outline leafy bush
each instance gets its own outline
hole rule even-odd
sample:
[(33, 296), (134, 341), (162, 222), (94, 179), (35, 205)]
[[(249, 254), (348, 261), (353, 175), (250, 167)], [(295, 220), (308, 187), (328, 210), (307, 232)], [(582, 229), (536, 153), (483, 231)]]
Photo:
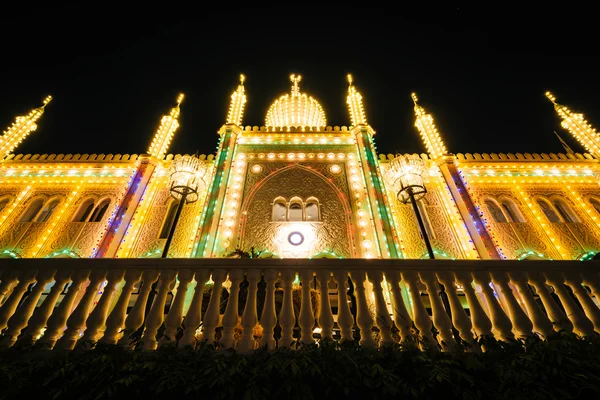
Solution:
[(115, 346), (98, 345), (94, 350), (65, 352), (53, 351), (20, 352), (10, 349), (0, 351), (0, 398), (89, 399), (111, 398), (178, 399), (199, 398), (222, 399), (302, 399), (325, 398), (370, 399), (388, 398), (451, 399), (551, 399), (596, 398), (600, 392), (600, 345), (597, 340), (583, 339), (568, 333), (560, 333), (546, 340), (533, 339), (516, 344), (486, 342), (486, 353), (434, 353), (400, 348), (396, 346), (377, 349), (364, 349), (351, 342), (344, 345), (327, 341), (297, 349), (259, 350), (244, 356), (231, 350), (216, 350), (211, 346), (201, 343), (196, 349), (167, 347), (155, 351), (125, 350)]

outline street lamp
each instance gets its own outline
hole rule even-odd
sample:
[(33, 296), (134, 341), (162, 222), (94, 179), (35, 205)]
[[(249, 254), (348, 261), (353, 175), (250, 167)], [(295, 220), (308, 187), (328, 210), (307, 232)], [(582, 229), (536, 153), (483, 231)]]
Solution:
[(389, 172), (388, 177), (393, 186), (397, 191), (397, 197), (403, 204), (411, 203), (419, 225), (420, 230), (426, 246), (430, 259), (435, 259), (435, 258), (421, 214), (417, 204), (417, 201), (424, 197), (427, 192), (424, 183), (424, 178), (427, 172), (424, 161), (418, 155), (399, 155), (392, 160), (389, 164)]
[(184, 205), (198, 201), (198, 193), (200, 182), (204, 183), (203, 176), (207, 171), (201, 163), (196, 155), (184, 155), (173, 160), (169, 170), (169, 190), (172, 197), (179, 201), (162, 254), (162, 258), (166, 258), (172, 241), (177, 223)]

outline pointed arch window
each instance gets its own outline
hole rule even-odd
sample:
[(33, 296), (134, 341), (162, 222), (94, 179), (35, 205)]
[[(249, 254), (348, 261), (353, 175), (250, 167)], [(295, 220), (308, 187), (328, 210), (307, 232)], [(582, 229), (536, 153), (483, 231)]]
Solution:
[(49, 201), (48, 201), (43, 208), (36, 217), (35, 222), (41, 222), (39, 223), (47, 222), (48, 220), (55, 210), (59, 203), (59, 199), (53, 199)]
[(305, 210), (305, 220), (310, 222), (311, 221), (320, 221), (318, 200), (315, 198), (309, 198), (306, 203)]
[(506, 199), (504, 200), (503, 200), (501, 204), (504, 211), (507, 216), (508, 216), (509, 222), (524, 222), (524, 221), (516, 205), (513, 201)]
[(90, 217), (89, 222), (101, 222), (110, 204), (110, 199), (105, 199), (99, 203), (95, 208)]
[(164, 220), (159, 236), (160, 239), (165, 239), (167, 238), (172, 225), (174, 221), (178, 203), (177, 201), (171, 201), (169, 205), (167, 213)]
[(5, 197), (0, 199), (0, 213), (4, 210), (9, 203), (10, 200), (9, 197)]
[(486, 199), (488, 200), (485, 200), (485, 204), (490, 214), (495, 222), (503, 223), (508, 221), (500, 208), (495, 201), (494, 201), (490, 199)]
[(560, 199), (555, 199), (553, 203), (554, 206), (562, 218), (564, 222), (572, 223), (575, 222), (579, 222), (572, 210), (564, 200)]
[(90, 198), (84, 201), (81, 205), (78, 211), (73, 220), (73, 222), (86, 222), (94, 207), (94, 199)]
[(596, 212), (600, 214), (600, 202), (598, 199), (591, 197), (593, 198), (589, 198), (589, 203), (592, 205)]
[(286, 221), (287, 219), (287, 209), (286, 202), (284, 198), (276, 198), (273, 204), (272, 215), (272, 221)]
[(288, 221), (302, 221), (303, 219), (303, 207), (301, 199), (297, 198), (293, 198), (290, 202), (289, 208), (288, 211)]
[(22, 215), (19, 221), (20, 222), (29, 222), (33, 221), (34, 218), (42, 208), (43, 206), (43, 200), (42, 198), (38, 198), (31, 201), (31, 202), (24, 213)]
[(544, 200), (538, 198), (537, 202), (540, 207), (550, 222), (555, 223), (561, 222), (560, 218), (556, 212), (548, 202)]

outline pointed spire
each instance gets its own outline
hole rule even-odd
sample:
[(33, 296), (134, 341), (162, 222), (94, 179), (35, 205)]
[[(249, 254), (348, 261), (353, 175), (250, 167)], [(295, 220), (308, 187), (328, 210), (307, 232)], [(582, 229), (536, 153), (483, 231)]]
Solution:
[(292, 92), (291, 90), (292, 96), (299, 96), (300, 92), (299, 89), (299, 85), (298, 85), (301, 80), (301, 75), (297, 75), (293, 74), (289, 76), (292, 82)]
[(347, 80), (349, 84), (348, 90), (347, 103), (349, 107), (350, 114), (351, 120), (351, 124), (354, 126), (361, 124), (367, 124), (367, 122), (365, 114), (361, 95), (356, 89), (353, 85), (353, 77), (351, 74), (347, 74)]
[(16, 117), (15, 121), (0, 137), (0, 160), (2, 160), (8, 155), (33, 131), (37, 129), (36, 121), (43, 115), (46, 105), (52, 100), (52, 96), (47, 96), (43, 101), (42, 106), (34, 109), (25, 116), (20, 116)]
[(555, 130), (554, 132), (555, 134), (558, 138), (561, 143), (567, 154), (574, 154), (573, 150), (570, 147), (560, 136)]
[(179, 126), (178, 118), (180, 114), (180, 106), (184, 98), (184, 94), (180, 93), (177, 98), (176, 102), (176, 106), (171, 109), (169, 114), (162, 117), (160, 126), (153, 139), (148, 150), (149, 154), (161, 160), (164, 158), (174, 135)]
[(240, 83), (237, 88), (237, 89), (231, 96), (231, 101), (226, 123), (229, 124), (241, 125), (246, 98), (244, 84), (246, 77), (242, 74), (240, 74)]
[(415, 125), (418, 129), (424, 143), (431, 159), (435, 159), (443, 155), (448, 154), (444, 143), (435, 125), (433, 118), (423, 107), (418, 104), (418, 99), (416, 93), (411, 93), (411, 97), (414, 103), (414, 109), (416, 118), (415, 121)]
[(564, 129), (568, 130), (575, 138), (585, 148), (587, 152), (597, 158), (600, 158), (600, 137), (594, 128), (587, 122), (582, 114), (578, 113), (574, 113), (567, 107), (557, 103), (554, 95), (549, 91), (544, 94), (552, 102), (557, 113), (562, 120), (561, 125)]

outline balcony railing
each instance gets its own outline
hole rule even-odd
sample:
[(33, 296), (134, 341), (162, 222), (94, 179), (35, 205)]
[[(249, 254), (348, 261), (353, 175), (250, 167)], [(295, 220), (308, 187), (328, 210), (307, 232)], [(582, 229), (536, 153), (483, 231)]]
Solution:
[(480, 338), (488, 337), (506, 341), (538, 335), (545, 337), (558, 330), (572, 331), (582, 336), (595, 336), (600, 330), (599, 296), (600, 292), (600, 261), (547, 261), (352, 259), (55, 259), (0, 259), (0, 345), (5, 347), (51, 349), (90, 349), (98, 342), (131, 348), (138, 346), (150, 350), (169, 345), (184, 346), (206, 341), (218, 348), (233, 348), (244, 354), (264, 345), (270, 349), (316, 343), (327, 338), (337, 341), (357, 341), (360, 346), (373, 347), (396, 343), (419, 346), (423, 349), (453, 351), (464, 348), (470, 351), (482, 351)]

